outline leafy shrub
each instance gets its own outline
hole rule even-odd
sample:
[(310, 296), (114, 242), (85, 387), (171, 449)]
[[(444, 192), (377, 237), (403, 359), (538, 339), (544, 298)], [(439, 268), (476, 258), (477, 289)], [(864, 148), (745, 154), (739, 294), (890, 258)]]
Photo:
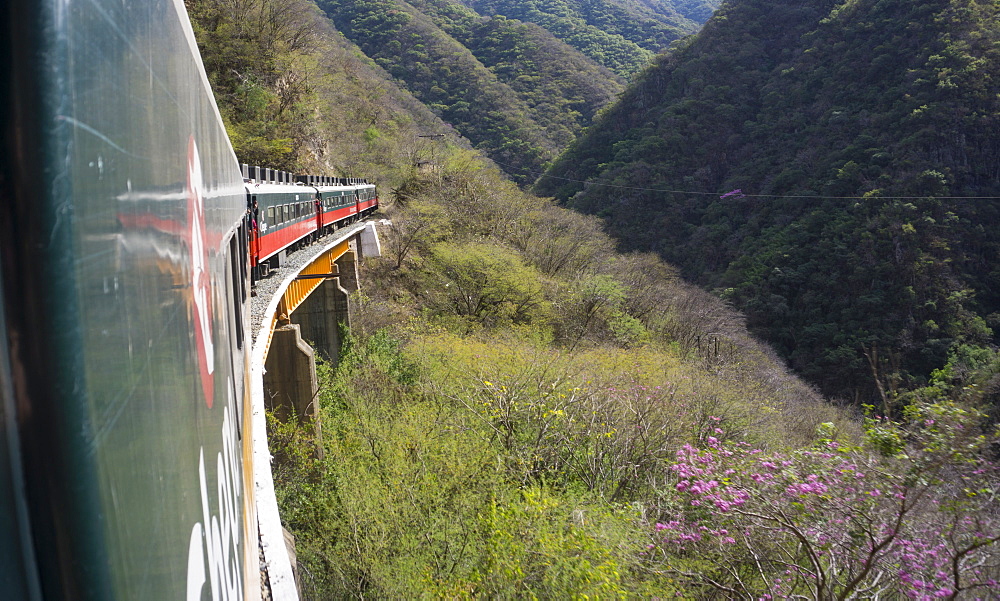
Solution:
[(998, 468), (986, 455), (991, 440), (977, 433), (976, 422), (983, 417), (944, 403), (910, 408), (905, 424), (871, 419), (867, 427), (877, 455), (824, 438), (814, 448), (769, 454), (744, 443), (724, 443), (713, 437), (701, 449), (688, 445), (676, 453), (674, 494), (663, 494), (662, 514), (648, 551), (651, 562), (704, 590), (743, 597), (867, 598), (885, 596), (923, 598), (989, 594), (1000, 590), (1000, 518), (993, 501), (1000, 488)]
[(537, 272), (523, 263), (518, 255), (498, 246), (472, 243), (461, 244), (439, 243), (432, 248), (428, 263), (432, 289), (425, 292), (429, 306), (490, 326), (512, 323), (527, 323), (537, 318), (543, 309), (544, 299)]

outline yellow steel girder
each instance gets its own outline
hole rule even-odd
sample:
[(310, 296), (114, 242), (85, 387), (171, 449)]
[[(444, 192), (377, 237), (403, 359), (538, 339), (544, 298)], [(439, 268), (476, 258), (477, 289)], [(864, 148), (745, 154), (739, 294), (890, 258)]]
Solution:
[(300, 271), (296, 279), (291, 281), (283, 293), (275, 312), (270, 318), (270, 326), (267, 336), (267, 341), (263, 355), (267, 356), (274, 330), (280, 320), (287, 320), (291, 313), (303, 303), (307, 297), (321, 285), (327, 277), (336, 277), (338, 273), (336, 261), (350, 249), (349, 240), (344, 240), (320, 254)]

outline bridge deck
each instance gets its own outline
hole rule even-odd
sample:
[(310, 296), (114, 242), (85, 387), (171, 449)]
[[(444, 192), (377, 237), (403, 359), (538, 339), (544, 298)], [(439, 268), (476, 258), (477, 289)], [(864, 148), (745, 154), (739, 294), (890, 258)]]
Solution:
[(271, 473), (271, 458), (267, 443), (263, 375), (270, 339), (280, 313), (292, 311), (323, 279), (296, 279), (301, 274), (321, 274), (335, 271), (334, 261), (348, 250), (350, 238), (359, 236), (368, 225), (363, 222), (335, 232), (323, 238), (316, 244), (289, 254), (287, 263), (256, 284), (256, 296), (251, 298), (250, 316), (253, 345), (250, 380), (254, 449), (254, 474), (260, 542), (272, 598), (281, 601), (298, 599), (291, 564), (285, 544)]

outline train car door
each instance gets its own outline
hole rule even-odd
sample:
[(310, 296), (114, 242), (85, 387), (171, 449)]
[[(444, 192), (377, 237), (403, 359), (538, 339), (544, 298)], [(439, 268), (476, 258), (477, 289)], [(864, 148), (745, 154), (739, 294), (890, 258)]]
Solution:
[(316, 216), (316, 229), (317, 237), (323, 235), (323, 209), (322, 194), (317, 190), (314, 201)]
[(260, 250), (259, 232), (260, 226), (260, 216), (257, 195), (253, 194), (248, 194), (249, 198), (248, 202), (250, 210), (249, 247), (251, 258), (251, 267), (257, 267)]

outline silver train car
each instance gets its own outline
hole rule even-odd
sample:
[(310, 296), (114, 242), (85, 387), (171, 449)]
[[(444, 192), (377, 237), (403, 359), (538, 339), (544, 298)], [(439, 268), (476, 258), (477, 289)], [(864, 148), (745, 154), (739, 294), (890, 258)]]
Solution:
[(248, 461), (247, 370), (248, 227), (245, 184), (210, 90), (182, 0), (56, 2), (52, 0), (7, 0), (0, 9), (0, 121), (4, 127), (0, 157), (0, 314), (4, 335), (0, 350), (0, 597), (7, 599), (221, 599), (234, 600), (259, 596), (257, 533)]

